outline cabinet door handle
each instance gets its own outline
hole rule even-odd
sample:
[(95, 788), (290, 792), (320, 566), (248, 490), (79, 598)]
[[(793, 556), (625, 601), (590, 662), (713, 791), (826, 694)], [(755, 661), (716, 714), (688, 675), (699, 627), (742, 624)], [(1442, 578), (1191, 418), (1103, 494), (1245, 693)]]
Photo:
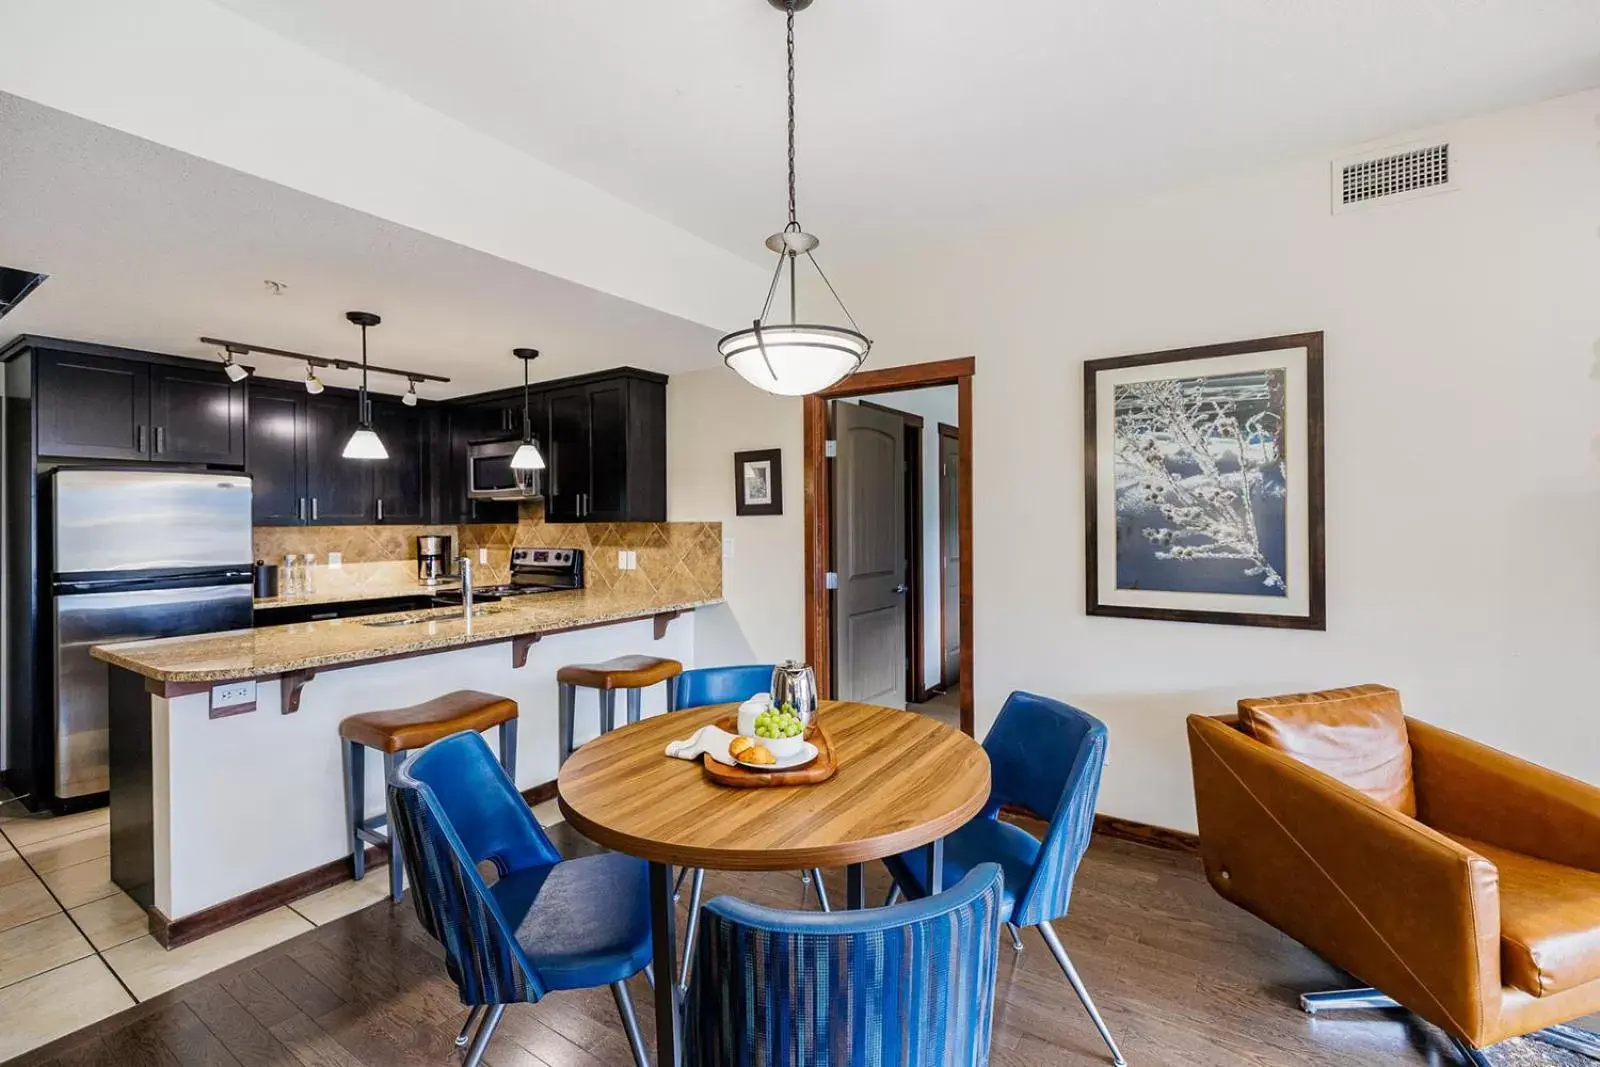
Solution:
[(318, 499), (314, 497), (311, 500), (311, 515), (312, 521), (318, 521)]
[(159, 454), (163, 453), (165, 445), (164, 438), (164, 427), (158, 426), (154, 428), (154, 438), (155, 452)]
[(383, 501), (380, 497), (376, 502), (376, 517), (379, 522), (383, 521)]
[(136, 426), (136, 452), (143, 454), (145, 450), (145, 426), (142, 424)]
[(296, 518), (299, 520), (304, 521), (306, 517), (306, 498), (301, 497), (297, 499)]

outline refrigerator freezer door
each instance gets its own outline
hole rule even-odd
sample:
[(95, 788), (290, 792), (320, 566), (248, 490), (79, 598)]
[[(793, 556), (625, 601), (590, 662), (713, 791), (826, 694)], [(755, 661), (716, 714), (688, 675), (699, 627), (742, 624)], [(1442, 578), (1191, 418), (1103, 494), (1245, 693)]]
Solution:
[(241, 475), (130, 470), (62, 469), (52, 473), (54, 518), (53, 569), (56, 574), (143, 570), (168, 571), (247, 566), (252, 559), (251, 480)]
[(175, 589), (131, 591), (55, 597), (56, 680), (55, 707), (56, 754), (55, 795), (64, 798), (105, 791), (109, 788), (108, 703), (108, 664), (89, 656), (91, 646), (158, 636), (177, 636), (248, 628), (251, 624), (252, 586), (242, 583)]

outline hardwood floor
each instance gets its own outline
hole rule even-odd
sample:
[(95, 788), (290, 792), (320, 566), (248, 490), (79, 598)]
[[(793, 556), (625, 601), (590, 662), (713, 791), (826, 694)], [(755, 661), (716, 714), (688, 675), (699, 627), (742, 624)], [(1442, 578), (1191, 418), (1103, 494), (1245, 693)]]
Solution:
[[(1055, 925), (1131, 1064), (1217, 1067), (1358, 1064), (1364, 1067), (1456, 1066), (1457, 1061), (1438, 1032), (1397, 1012), (1310, 1019), (1295, 1009), (1301, 991), (1354, 984), (1295, 943), (1222, 901), (1206, 886), (1196, 857), (1098, 836), (1078, 876), (1072, 916)], [(395, 909), (385, 901), (149, 1001), (14, 1062), (29, 1065), (303, 1065), (307, 1067), (432, 1067), (460, 1062), (452, 1040), (465, 1016), (434, 945), (419, 928), (409, 902)], [(992, 1063), (999, 1067), (1072, 1067), (1110, 1063), (1106, 1051), (1036, 932), (1028, 931), (1023, 952), (1001, 951)], [(486, 1059), (496, 1067), (629, 1067), (631, 1061), (608, 990), (562, 993), (509, 1010)], [(711, 873), (706, 890), (794, 907), (802, 889), (795, 875)], [(594, 848), (563, 824), (551, 835), (568, 855)], [(633, 994), (651, 1041), (648, 991), (638, 979)], [(888, 881), (879, 866), (868, 869), (873, 901), (881, 900)], [(841, 872), (829, 875), (833, 900), (845, 897)]]

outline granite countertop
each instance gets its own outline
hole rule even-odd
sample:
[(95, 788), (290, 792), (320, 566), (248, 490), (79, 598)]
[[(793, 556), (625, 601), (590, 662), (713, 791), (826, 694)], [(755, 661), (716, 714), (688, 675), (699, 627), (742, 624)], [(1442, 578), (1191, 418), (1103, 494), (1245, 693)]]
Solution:
[(160, 682), (215, 682), (277, 676), (289, 671), (350, 665), (404, 655), (508, 640), (518, 637), (685, 611), (720, 603), (722, 598), (684, 598), (651, 592), (585, 590), (518, 597), (482, 607), (468, 627), (459, 608), (445, 608), (96, 646), (90, 652), (96, 658)]
[[(253, 606), (258, 609), (305, 606), (385, 599), (408, 596), (424, 596), (459, 592), (460, 583), (458, 579), (449, 579), (432, 586), (414, 580), (386, 585), (354, 586), (254, 599)], [(474, 588), (492, 588), (499, 583), (475, 583)]]

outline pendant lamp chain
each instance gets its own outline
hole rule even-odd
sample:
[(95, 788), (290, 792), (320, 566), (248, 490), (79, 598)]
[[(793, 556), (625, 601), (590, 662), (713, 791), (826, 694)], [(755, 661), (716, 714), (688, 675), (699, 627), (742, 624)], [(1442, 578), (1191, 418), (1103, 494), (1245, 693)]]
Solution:
[(787, 132), (788, 142), (787, 153), (788, 175), (788, 221), (787, 230), (800, 231), (797, 219), (796, 136), (796, 90), (794, 21), (795, 17), (794, 0), (789, 0), (786, 14), (787, 20)]

